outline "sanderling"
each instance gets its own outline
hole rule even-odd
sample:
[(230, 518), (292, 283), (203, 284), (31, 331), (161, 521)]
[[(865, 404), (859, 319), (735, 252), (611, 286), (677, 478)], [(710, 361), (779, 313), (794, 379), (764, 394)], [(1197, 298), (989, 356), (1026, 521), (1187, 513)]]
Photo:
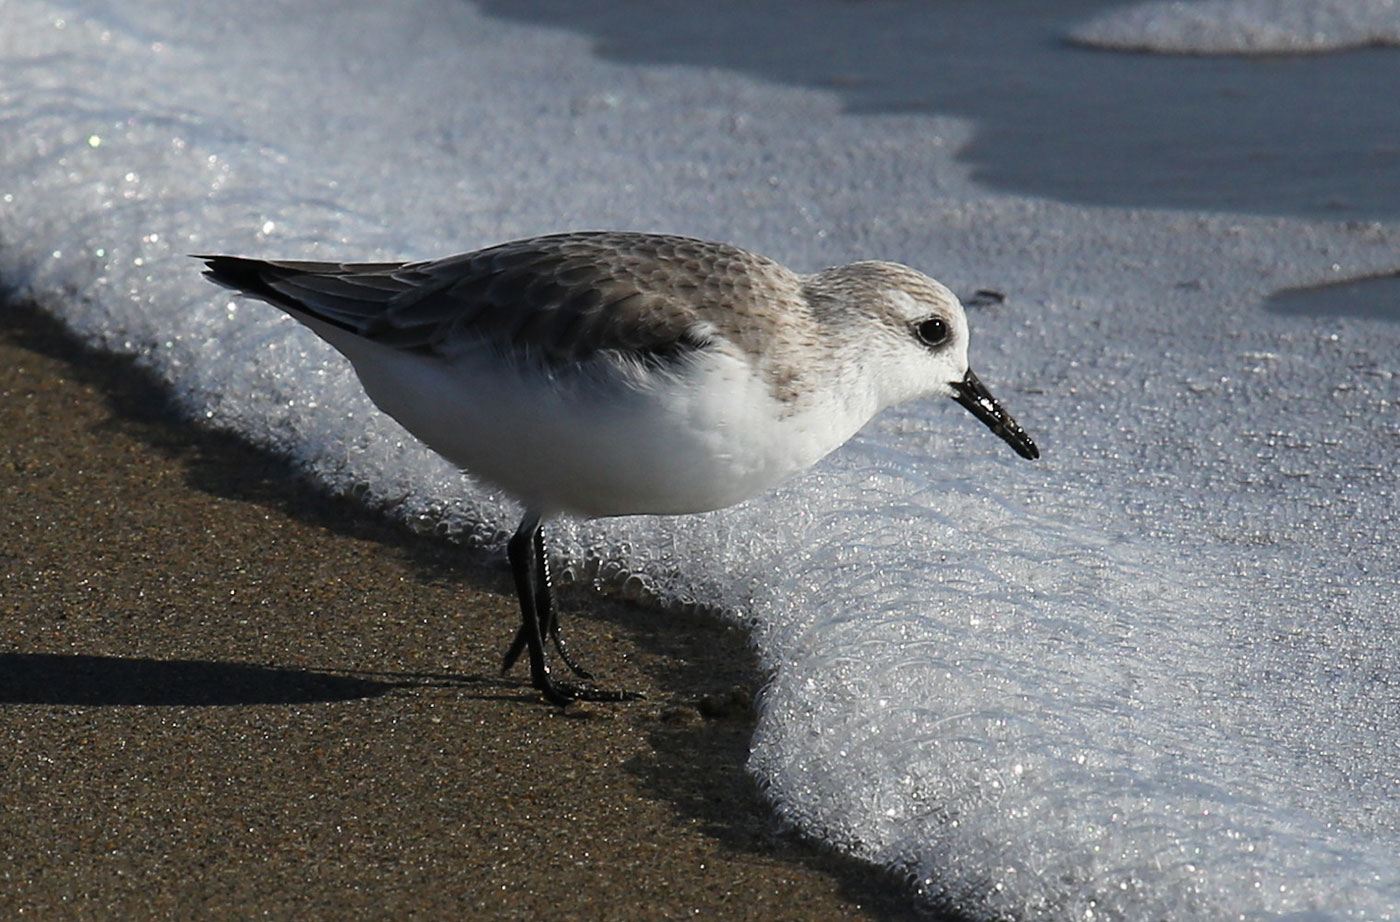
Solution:
[(1039, 457), (1036, 445), (968, 368), (968, 325), (959, 300), (945, 286), (902, 264), (866, 260), (801, 276), (772, 260), (729, 245), (667, 235), (621, 232), (581, 232), (535, 237), (429, 262), (350, 264), (202, 256), (212, 281), (275, 305), (306, 325), (350, 360), (371, 401), (444, 458), (519, 499), (527, 510), (507, 547), (523, 619), (504, 659), (503, 673), (528, 649), (532, 683), (551, 702), (628, 697), (551, 677), (546, 642), (581, 680), (591, 678), (564, 651), (553, 602), (541, 523), (552, 514), (570, 513), (589, 517), (706, 512), (741, 502), (805, 470), (846, 441), (882, 408), (918, 397), (941, 394), (959, 402), (1027, 459)]

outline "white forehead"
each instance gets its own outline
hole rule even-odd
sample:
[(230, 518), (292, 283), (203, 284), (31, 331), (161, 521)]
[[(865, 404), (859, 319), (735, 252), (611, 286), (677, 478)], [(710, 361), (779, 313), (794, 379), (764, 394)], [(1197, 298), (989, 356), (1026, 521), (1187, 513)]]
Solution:
[(941, 284), (930, 279), (918, 290), (912, 291), (904, 287), (887, 289), (885, 293), (893, 309), (905, 319), (912, 320), (927, 316), (935, 312), (942, 314), (946, 317), (962, 316), (962, 309), (959, 301), (953, 293)]

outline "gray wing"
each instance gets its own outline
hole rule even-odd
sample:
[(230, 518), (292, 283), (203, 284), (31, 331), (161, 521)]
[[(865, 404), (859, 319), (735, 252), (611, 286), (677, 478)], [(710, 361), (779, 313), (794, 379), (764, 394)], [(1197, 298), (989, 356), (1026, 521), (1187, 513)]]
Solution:
[(350, 264), (261, 260), (206, 255), (207, 276), (219, 284), (266, 300), (295, 315), (308, 315), (393, 347), (450, 356), (469, 343), (484, 339), (552, 361), (578, 360), (609, 349), (659, 359), (706, 346), (716, 331), (731, 331), (736, 314), (749, 314), (762, 298), (791, 297), (798, 289), (796, 276), (775, 262), (728, 245), (672, 236), (615, 232), (586, 232), (531, 238), (430, 262)]

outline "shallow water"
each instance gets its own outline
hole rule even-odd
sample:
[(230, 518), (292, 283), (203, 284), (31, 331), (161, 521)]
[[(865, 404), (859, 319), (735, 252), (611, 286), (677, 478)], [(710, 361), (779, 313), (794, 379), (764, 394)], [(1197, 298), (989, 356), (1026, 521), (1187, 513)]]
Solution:
[(1316, 317), (1327, 316), (1345, 316), (1378, 320), (1400, 321), (1400, 276), (1393, 274), (1325, 285), (1281, 291), (1271, 295), (1266, 304), (1266, 309), (1279, 314)]

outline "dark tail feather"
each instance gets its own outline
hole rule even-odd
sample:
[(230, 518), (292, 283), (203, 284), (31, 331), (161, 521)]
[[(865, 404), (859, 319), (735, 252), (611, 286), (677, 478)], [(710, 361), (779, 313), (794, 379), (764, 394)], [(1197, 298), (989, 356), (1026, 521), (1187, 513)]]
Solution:
[(277, 304), (286, 303), (287, 299), (268, 284), (264, 272), (273, 267), (261, 260), (232, 256), (191, 254), (193, 258), (203, 260), (206, 264), (205, 277), (223, 287), (262, 298)]

